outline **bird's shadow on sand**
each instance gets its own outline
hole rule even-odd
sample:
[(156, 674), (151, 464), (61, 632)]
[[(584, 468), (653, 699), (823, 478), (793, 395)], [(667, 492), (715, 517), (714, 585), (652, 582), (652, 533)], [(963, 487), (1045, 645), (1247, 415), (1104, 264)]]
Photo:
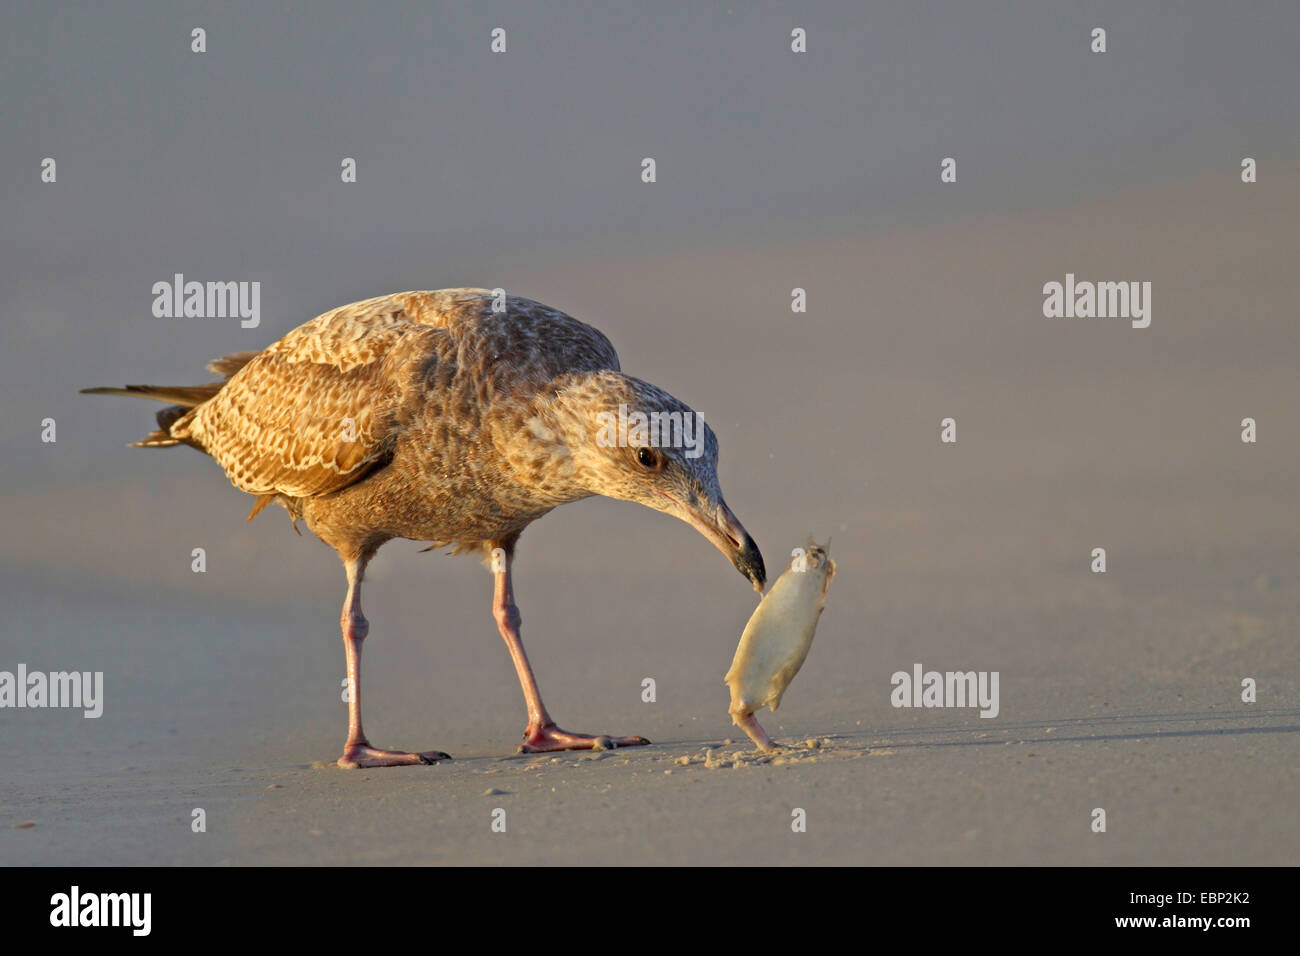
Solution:
[[(878, 745), (892, 749), (942, 747), (993, 746), (1015, 743), (1035, 743), (1094, 742), (1300, 732), (1300, 723), (1258, 725), (1259, 721), (1288, 718), (1300, 718), (1300, 709), (1275, 709), (1234, 713), (1208, 711), (1160, 714), (1147, 713), (1096, 715), (1085, 717), (1067, 717), (1010, 723), (986, 729), (969, 725), (956, 725), (888, 730), (863, 731)], [(1218, 727), (1188, 726), (1207, 722), (1226, 723), (1250, 721), (1251, 725)], [(909, 737), (945, 737), (963, 737), (967, 739), (898, 739)], [(1066, 728), (1070, 733), (1056, 734), (1055, 730)], [(1160, 725), (1183, 725), (1164, 728)]]
[[(1011, 744), (1093, 743), (1112, 741), (1300, 733), (1300, 723), (1262, 724), (1258, 722), (1300, 717), (1300, 709), (1276, 709), (1245, 712), (1125, 713), (1013, 722), (991, 727), (970, 724), (899, 728), (865, 728), (858, 732), (821, 734), (814, 738), (773, 738), (778, 750), (765, 754), (743, 740), (710, 738), (660, 740), (647, 746), (612, 748), (602, 751), (567, 751), (550, 753), (466, 754), (459, 763), (488, 762), (499, 765), (530, 766), (556, 759), (572, 763), (601, 761), (614, 757), (659, 760), (712, 750), (743, 751), (747, 763), (750, 757), (883, 755), (906, 749), (999, 746)], [(339, 769), (334, 761), (319, 760), (285, 769), (312, 770)], [(1238, 724), (1234, 726), (1198, 727), (1197, 723)]]

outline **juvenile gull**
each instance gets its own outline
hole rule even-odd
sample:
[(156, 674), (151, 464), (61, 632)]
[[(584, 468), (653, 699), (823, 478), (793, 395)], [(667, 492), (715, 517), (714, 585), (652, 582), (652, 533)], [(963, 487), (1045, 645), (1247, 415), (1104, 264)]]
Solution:
[[(369, 628), (359, 600), (364, 569), (382, 543), (398, 537), (482, 555), (491, 562), (495, 577), (493, 613), (522, 685), (529, 718), (520, 750), (534, 752), (594, 748), (607, 736), (570, 733), (557, 727), (544, 705), (520, 637), (520, 617), (512, 589), (511, 566), (521, 531), (559, 505), (596, 495), (633, 501), (684, 520), (701, 532), (761, 591), (766, 576), (759, 548), (725, 503), (717, 479), (717, 439), (688, 406), (653, 385), (622, 373), (616, 352), (601, 331), (524, 297), (504, 297), (504, 311), (493, 311), (494, 294), (480, 288), (394, 294), (343, 306), (301, 325), (264, 350), (226, 356), (207, 367), (226, 380), (193, 387), (141, 386), (85, 389), (90, 393), (134, 395), (170, 403), (157, 417), (159, 427), (135, 446), (190, 445), (214, 457), (237, 488), (259, 497), (248, 520), (274, 501), (339, 553), (349, 582), (341, 622), (351, 693), (348, 734), (339, 766), (372, 767), (437, 762), (445, 753), (382, 750), (371, 745), (361, 726), (360, 653)], [(606, 422), (623, 414), (678, 413), (698, 423), (704, 439), (698, 448), (674, 447), (630, 428), (627, 443), (610, 442)], [(617, 746), (649, 743), (636, 736), (607, 738)]]

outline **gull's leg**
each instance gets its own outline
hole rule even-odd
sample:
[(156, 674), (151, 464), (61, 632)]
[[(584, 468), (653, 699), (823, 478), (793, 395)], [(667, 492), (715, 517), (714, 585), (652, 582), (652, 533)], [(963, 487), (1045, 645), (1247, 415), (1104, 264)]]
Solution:
[(360, 664), (362, 645), (369, 629), (368, 622), (362, 613), (360, 603), (360, 585), (366, 561), (357, 559), (344, 559), (349, 585), (341, 617), (341, 625), (346, 657), (350, 694), (348, 704), (349, 730), (343, 753), (337, 762), (338, 766), (345, 769), (427, 764), (450, 758), (447, 754), (437, 751), (418, 753), (382, 750), (371, 746), (362, 728), (360, 697)]
[(519, 752), (542, 752), (596, 748), (598, 744), (605, 747), (617, 747), (649, 744), (649, 740), (640, 736), (624, 737), (572, 733), (559, 729), (545, 708), (519, 633), (521, 618), (514, 599), (511, 576), (513, 556), (513, 541), (492, 543), (493, 548), (502, 547), (506, 554), (502, 569), (495, 572), (493, 614), (518, 674), (528, 711), (528, 723)]

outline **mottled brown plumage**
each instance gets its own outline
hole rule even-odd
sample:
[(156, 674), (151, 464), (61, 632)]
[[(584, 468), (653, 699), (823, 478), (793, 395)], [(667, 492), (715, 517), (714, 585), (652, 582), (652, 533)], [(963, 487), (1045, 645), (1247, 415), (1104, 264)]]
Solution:
[[(672, 447), (610, 446), (597, 440), (600, 414), (627, 409), (694, 415), (688, 407), (660, 389), (622, 373), (614, 347), (600, 331), (539, 303), (475, 288), (395, 294), (344, 306), (301, 325), (260, 353), (238, 353), (208, 365), (227, 381), (188, 387), (133, 386), (86, 391), (136, 395), (174, 403), (158, 415), (159, 429), (138, 444), (155, 448), (185, 443), (211, 454), (236, 487), (260, 498), (250, 517), (275, 500), (341, 554), (351, 583), (343, 620), (350, 674), (359, 686), (360, 645), (367, 629), (358, 601), (362, 572), (379, 545), (401, 537), (488, 554), (499, 547), (506, 560), (498, 573), (494, 612), (520, 675), (531, 714), (525, 749), (560, 749), (592, 745), (593, 738), (560, 732), (546, 713), (518, 637), (518, 617), (510, 583), (510, 564), (519, 535), (527, 525), (561, 504), (597, 494), (638, 502), (688, 521), (714, 542), (759, 588), (764, 577), (761, 554), (722, 500), (716, 473), (718, 443), (705, 425), (698, 458)], [(371, 748), (361, 731), (358, 686), (342, 765), (387, 765), (435, 758)]]

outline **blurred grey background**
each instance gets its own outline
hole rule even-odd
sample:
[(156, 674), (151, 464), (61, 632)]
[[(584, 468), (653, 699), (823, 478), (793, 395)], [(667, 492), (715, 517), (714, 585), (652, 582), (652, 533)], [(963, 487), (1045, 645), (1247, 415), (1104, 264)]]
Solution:
[[(338, 698), (341, 571), (328, 549), (293, 535), (278, 509), (244, 525), (250, 503), (199, 453), (124, 449), (151, 428), (154, 404), (77, 395), (87, 385), (205, 382), (208, 359), (268, 343), (323, 310), (386, 292), (499, 285), (601, 327), (630, 371), (699, 408), (720, 436), (726, 496), (776, 569), (807, 531), (832, 535), (841, 573), (811, 659), (772, 730), (808, 734), (991, 724), (970, 713), (893, 711), (887, 675), (912, 665), (1000, 671), (1006, 723), (1173, 712), (1223, 735), (1182, 737), (1162, 759), (1188, 803), (1178, 805), (1140, 752), (1100, 753), (1030, 782), (1011, 763), (952, 805), (915, 803), (951, 765), (917, 764), (890, 783), (836, 776), (838, 826), (802, 846), (803, 862), (1294, 862), (1296, 771), (1290, 732), (1232, 736), (1242, 675), (1268, 688), (1256, 711), (1296, 725), (1297, 353), (1295, 223), (1300, 187), (1300, 11), (1294, 4), (966, 3), (506, 4), (5, 4), (1, 21), (0, 441), (0, 668), (105, 670), (106, 716), (0, 712), (9, 816), (38, 819), (32, 831), (0, 832), (0, 859), (24, 862), (317, 861), (296, 837), (266, 856), (265, 780), (241, 789), (229, 765), (287, 766), (336, 757), (346, 723)], [(565, 726), (681, 741), (730, 735), (720, 679), (753, 601), (740, 578), (691, 530), (629, 505), (594, 500), (558, 511), (523, 537), (518, 584), (525, 638), (552, 710)], [(440, 747), (460, 756), (508, 753), (524, 720), (517, 685), (489, 614), (490, 581), (479, 567), (394, 542), (380, 552), (367, 593), (367, 728), (379, 746)], [(1082, 279), (1152, 281), (1153, 324), (1043, 318), (1041, 286), (1070, 272)], [(180, 271), (188, 279), (261, 281), (261, 321), (153, 318), (151, 286)], [(1150, 809), (1144, 828), (1107, 848), (1053, 842), (1060, 820), (1024, 795), (1043, 786), (1049, 807), (1097, 805), (1099, 787)], [(690, 829), (676, 825), (616, 859), (699, 861)], [(601, 861), (612, 850), (591, 823), (568, 857), (543, 838), (519, 859)], [(204, 844), (191, 841), (177, 791), (201, 793), (223, 823)], [(363, 826), (350, 859), (407, 860)], [(738, 835), (714, 860), (767, 861)], [(659, 801), (687, 820), (700, 801), (669, 791)], [(938, 443), (939, 420), (958, 419), (958, 445)], [(659, 703), (640, 703), (641, 677), (657, 676)], [(1087, 573), (1096, 546), (1109, 549), (1108, 575)], [(1243, 416), (1259, 420), (1258, 445), (1238, 441)], [(1240, 183), (1242, 157), (1259, 161), (1259, 183)], [(789, 312), (793, 287), (808, 289), (808, 314)], [(990, 857), (962, 834), (999, 835)], [(939, 183), (939, 162), (957, 159), (957, 183)], [(492, 28), (507, 30), (507, 53), (488, 52)], [(808, 30), (808, 53), (790, 52), (792, 28)], [(1107, 29), (1107, 53), (1088, 51), (1094, 26)], [(357, 159), (358, 182), (340, 183), (342, 158)], [(658, 182), (640, 182), (641, 158), (656, 158)], [(56, 158), (58, 183), (40, 182), (42, 158)], [(209, 572), (191, 573), (190, 549), (202, 546)], [(42, 419), (56, 419), (58, 443), (40, 442)], [(192, 28), (206, 29), (207, 53), (190, 52)]]

